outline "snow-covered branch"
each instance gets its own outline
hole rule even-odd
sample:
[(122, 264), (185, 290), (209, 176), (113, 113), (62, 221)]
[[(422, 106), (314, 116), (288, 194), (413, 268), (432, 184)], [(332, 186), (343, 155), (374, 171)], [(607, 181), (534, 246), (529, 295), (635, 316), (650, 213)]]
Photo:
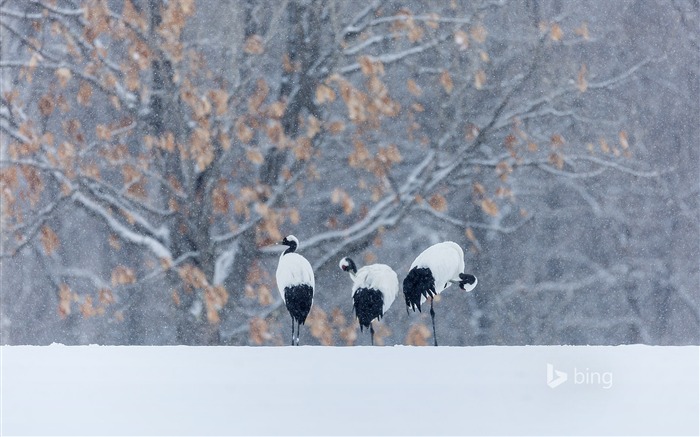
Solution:
[(516, 231), (519, 229), (535, 216), (531, 215), (521, 221), (517, 224), (509, 227), (504, 227), (499, 224), (492, 224), (470, 221), (461, 220), (450, 215), (436, 210), (429, 206), (423, 203), (415, 208), (419, 211), (424, 212), (440, 220), (453, 225), (463, 230), (467, 229), (469, 227), (478, 229), (482, 229), (499, 232), (499, 233), (508, 234)]
[[(383, 54), (378, 56), (370, 57), (374, 60), (379, 61), (386, 65), (402, 60), (412, 55), (422, 53), (429, 49), (434, 47), (446, 40), (450, 36), (444, 35), (439, 38), (432, 40), (426, 43), (397, 52), (393, 53)], [(340, 68), (338, 71), (343, 74), (351, 73), (357, 71), (361, 68), (359, 63), (354, 63)]]
[(116, 235), (127, 242), (146, 247), (158, 258), (170, 261), (172, 257), (170, 250), (157, 239), (139, 233), (133, 230), (128, 226), (120, 222), (109, 212), (104, 208), (81, 192), (77, 192), (72, 195), (73, 201), (90, 213), (103, 220)]
[(625, 71), (618, 75), (602, 81), (596, 82), (591, 82), (587, 85), (589, 89), (608, 89), (613, 88), (627, 79), (631, 77), (641, 68), (648, 64), (652, 61), (650, 58), (646, 58), (627, 69)]
[(166, 217), (170, 216), (172, 213), (168, 211), (160, 211), (156, 209), (150, 208), (143, 204), (126, 198), (118, 193), (114, 193), (111, 187), (97, 181), (91, 180), (89, 183), (85, 184), (91, 195), (128, 215), (131, 220), (143, 231), (163, 242), (169, 241), (170, 235), (168, 228), (163, 225), (157, 227), (148, 220), (131, 206), (136, 205), (153, 213)]
[(70, 199), (70, 195), (66, 196), (61, 196), (33, 214), (32, 220), (14, 228), (8, 229), (9, 228), (2, 229), (7, 237), (12, 233), (21, 233), (22, 239), (12, 249), (10, 253), (0, 252), (0, 258), (14, 256), (29, 244), (36, 236), (43, 225), (58, 212), (63, 205)]

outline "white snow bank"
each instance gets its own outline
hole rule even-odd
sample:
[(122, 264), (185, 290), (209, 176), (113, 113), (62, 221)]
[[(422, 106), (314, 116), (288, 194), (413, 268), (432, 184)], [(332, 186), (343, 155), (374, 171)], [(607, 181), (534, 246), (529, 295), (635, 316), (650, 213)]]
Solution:
[(467, 348), (361, 347), (344, 348), (304, 347), (255, 348), (228, 347), (5, 347), (0, 348), (2, 356), (2, 435), (50, 434), (55, 435), (207, 435), (256, 434), (453, 435), (596, 435), (698, 435), (700, 347), (471, 347)]

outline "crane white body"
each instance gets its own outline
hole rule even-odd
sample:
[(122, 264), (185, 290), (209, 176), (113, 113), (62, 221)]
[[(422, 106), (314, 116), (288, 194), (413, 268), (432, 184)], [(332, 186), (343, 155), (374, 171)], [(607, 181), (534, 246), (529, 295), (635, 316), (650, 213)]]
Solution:
[(315, 280), (312, 267), (308, 260), (304, 257), (296, 253), (283, 253), (280, 257), (276, 274), (276, 278), (278, 289), (284, 301), (285, 297), (284, 288), (290, 286), (304, 284), (309, 285), (315, 289)]
[(374, 264), (363, 267), (358, 270), (352, 258), (346, 257), (340, 260), (339, 266), (342, 270), (348, 272), (353, 282), (351, 293), (354, 312), (360, 324), (361, 332), (364, 327), (369, 327), (372, 345), (374, 342), (374, 330), (372, 324), (373, 320), (380, 320), (388, 310), (398, 294), (399, 288), (398, 277), (392, 268), (384, 264)]
[(359, 269), (353, 278), (353, 285), (351, 295), (352, 298), (360, 288), (375, 289), (381, 292), (383, 299), (383, 314), (387, 311), (397, 296), (399, 291), (399, 286), (398, 277), (392, 268), (384, 264), (372, 264)]
[[(465, 265), (464, 260), (464, 253), (461, 247), (457, 244), (447, 240), (446, 242), (438, 243), (427, 248), (417, 257), (411, 265), (410, 270), (415, 267), (420, 268), (427, 268), (431, 271), (435, 284), (435, 293), (439, 294), (451, 285), (460, 281), (459, 274), (464, 272)], [(422, 293), (421, 304), (426, 301), (426, 295)]]

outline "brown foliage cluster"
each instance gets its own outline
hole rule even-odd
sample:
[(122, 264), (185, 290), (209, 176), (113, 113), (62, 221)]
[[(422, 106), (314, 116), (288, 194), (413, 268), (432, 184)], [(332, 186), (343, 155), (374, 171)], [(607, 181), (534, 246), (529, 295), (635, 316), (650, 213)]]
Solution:
[[(63, 319), (72, 314), (74, 304), (78, 308), (83, 318), (88, 318), (105, 315), (109, 306), (115, 304), (115, 299), (110, 289), (102, 288), (97, 291), (97, 300), (90, 293), (80, 294), (75, 292), (65, 283), (60, 283), (58, 293), (58, 316)], [(120, 318), (119, 313), (115, 312), (115, 318)]]

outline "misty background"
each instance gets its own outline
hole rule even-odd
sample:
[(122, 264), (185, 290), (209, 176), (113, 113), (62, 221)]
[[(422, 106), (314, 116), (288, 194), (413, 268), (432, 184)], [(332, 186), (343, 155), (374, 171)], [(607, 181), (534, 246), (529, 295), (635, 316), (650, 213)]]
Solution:
[[(607, 344), (700, 344), (699, 134), (699, 1), (375, 1), (3, 0), (0, 4), (0, 196), (2, 202), (0, 268), (2, 344), (111, 344), (286, 345), (290, 320), (273, 280), (280, 250), (272, 245), (290, 233), (300, 238), (299, 250), (314, 266), (317, 287), (313, 310), (301, 332), (301, 344), (369, 345), (369, 334), (361, 334), (352, 313), (350, 280), (337, 264), (346, 255), (360, 266), (375, 262), (390, 264), (402, 281), (413, 259), (430, 244), (452, 239), (465, 249), (466, 271), (479, 277), (479, 286), (468, 295), (452, 286), (435, 304), (440, 345)], [(402, 294), (375, 328), (377, 344), (432, 344), (429, 314), (406, 313)]]

